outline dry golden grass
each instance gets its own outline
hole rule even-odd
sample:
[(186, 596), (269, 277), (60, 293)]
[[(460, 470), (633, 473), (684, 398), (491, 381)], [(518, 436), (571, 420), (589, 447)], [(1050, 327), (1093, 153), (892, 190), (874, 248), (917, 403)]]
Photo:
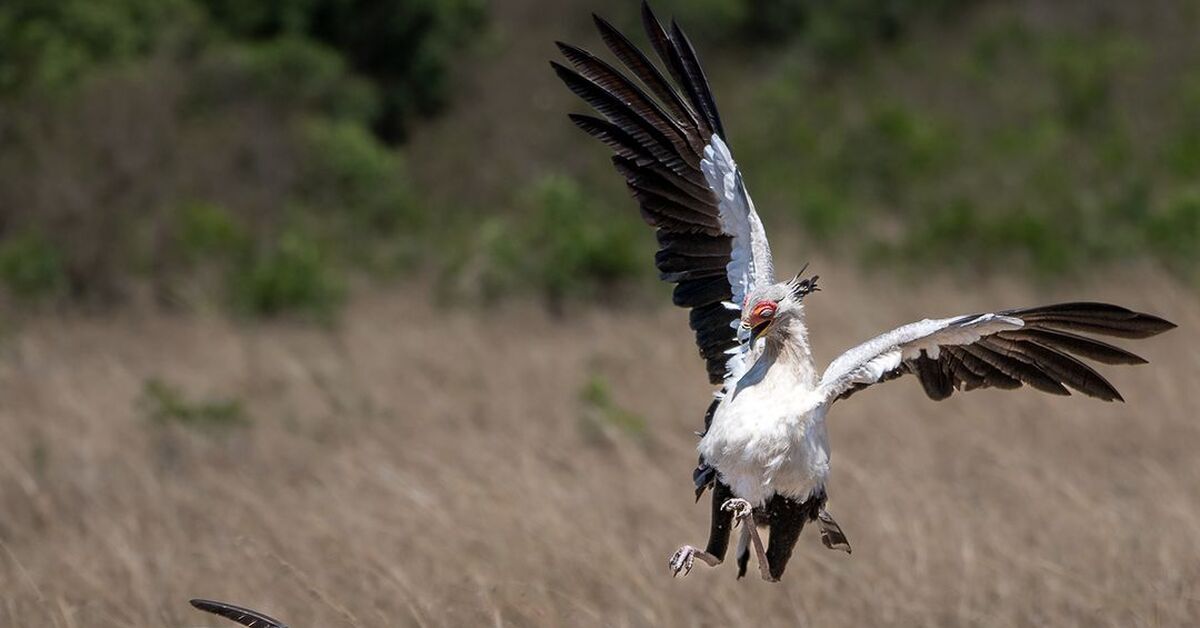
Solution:
[[(419, 290), (357, 299), (334, 331), (286, 324), (238, 325), (212, 318), (128, 312), (106, 318), (61, 316), (22, 321), (0, 348), (0, 627), (219, 626), (186, 606), (189, 597), (206, 596), (253, 606), (303, 628), (354, 626), (1190, 626), (1200, 624), (1200, 345), (1200, 304), (1195, 293), (1146, 271), (1129, 270), (1082, 287), (1037, 291), (1002, 282), (914, 286), (832, 272), (824, 265), (824, 291), (810, 300), (810, 319), (820, 359), (887, 327), (923, 316), (1084, 297), (1111, 300), (1173, 318), (1182, 328), (1135, 346), (1151, 366), (1104, 369), (1130, 403), (983, 391), (932, 404), (911, 380), (892, 382), (839, 404), (831, 417), (834, 463), (830, 505), (855, 546), (852, 557), (828, 551), (807, 531), (782, 585), (735, 579), (731, 565), (671, 580), (664, 560), (679, 543), (705, 541), (708, 506), (692, 504), (693, 438), (708, 392), (680, 310), (578, 311), (556, 321), (534, 306), (514, 304), (487, 315), (427, 304)], [(194, 397), (238, 397), (246, 402), (250, 425), (213, 430), (150, 423), (136, 403), (148, 378), (173, 382)], [(649, 431), (640, 440), (615, 429), (602, 438), (581, 427), (580, 389), (593, 372), (607, 378), (619, 406), (648, 417)]]

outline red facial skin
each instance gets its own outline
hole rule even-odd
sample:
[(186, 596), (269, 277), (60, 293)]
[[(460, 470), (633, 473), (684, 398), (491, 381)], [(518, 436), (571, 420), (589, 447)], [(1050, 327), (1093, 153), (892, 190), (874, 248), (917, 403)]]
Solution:
[(767, 300), (757, 301), (750, 311), (749, 316), (745, 319), (747, 324), (750, 328), (754, 328), (762, 323), (771, 319), (778, 310), (778, 305), (775, 301)]

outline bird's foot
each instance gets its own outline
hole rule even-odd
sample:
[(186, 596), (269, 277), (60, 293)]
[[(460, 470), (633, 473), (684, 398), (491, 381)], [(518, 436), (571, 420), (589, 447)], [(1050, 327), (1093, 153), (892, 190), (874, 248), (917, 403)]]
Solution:
[(689, 574), (697, 558), (711, 567), (719, 565), (721, 560), (708, 553), (690, 545), (684, 545), (677, 550), (670, 558), (668, 564), (673, 577), (677, 576), (681, 574), (685, 576)]
[(722, 504), (722, 510), (728, 511), (732, 512), (735, 525), (739, 524), (752, 517), (753, 509), (751, 504), (747, 500), (740, 498), (731, 498)]
[(740, 498), (731, 498), (722, 505), (722, 509), (733, 513), (733, 518), (736, 525), (748, 522), (745, 534), (749, 537), (759, 564), (760, 574), (764, 580), (772, 582), (779, 581), (771, 575), (765, 549), (758, 531), (758, 526), (754, 519), (753, 507), (747, 500)]

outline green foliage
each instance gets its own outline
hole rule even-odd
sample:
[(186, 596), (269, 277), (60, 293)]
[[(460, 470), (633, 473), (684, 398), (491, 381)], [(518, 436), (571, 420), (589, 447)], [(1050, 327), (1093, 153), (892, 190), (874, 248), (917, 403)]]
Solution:
[(1179, 125), (1177, 129), (1164, 148), (1165, 158), (1168, 166), (1176, 176), (1186, 181), (1194, 181), (1200, 178), (1200, 72), (1193, 71), (1191, 75), (1182, 80), (1174, 99), (1178, 104)]
[[(270, 316), (294, 309), (327, 317), (342, 297), (344, 266), (388, 271), (412, 265), (428, 229), (397, 150), (383, 143), (373, 129), (397, 138), (415, 113), (430, 114), (442, 99), (443, 75), (453, 53), (481, 27), (485, 8), (481, 0), (270, 0), (250, 3), (219, 0), (105, 0), (101, 2), (14, 0), (0, 4), (0, 103), (23, 105), (22, 114), (0, 120), (0, 185), (21, 179), (17, 171), (31, 156), (46, 152), (42, 130), (85, 125), (80, 148), (64, 166), (42, 165), (47, 181), (0, 190), (0, 203), (18, 208), (44, 197), (47, 206), (19, 219), (0, 207), (0, 222), (55, 235), (53, 240), (10, 232), (0, 237), (1, 278), (13, 293), (32, 295), (61, 289), (68, 269), (73, 293), (113, 298), (124, 274), (146, 274), (171, 299), (173, 286), (195, 274), (201, 290), (217, 287), (209, 278), (224, 277), (228, 300), (242, 311)], [(98, 207), (56, 207), (53, 195), (25, 196), (42, 187), (63, 185), (53, 178), (60, 167), (71, 179), (73, 197), (94, 198)], [(125, 95), (150, 81), (162, 95), (141, 103)], [(232, 131), (257, 118), (261, 120), (250, 133)], [(77, 215), (104, 216), (91, 222), (73, 219)], [(162, 165), (160, 171), (142, 172), (147, 164)]]
[(302, 134), (305, 160), (301, 168), (301, 182), (297, 197), (306, 204), (321, 207), (327, 211), (343, 213), (361, 228), (391, 235), (401, 229), (412, 230), (423, 217), (416, 209), (399, 154), (383, 144), (360, 125), (314, 118), (303, 125)]
[(815, 182), (810, 185), (804, 185), (798, 192), (796, 203), (797, 216), (807, 234), (816, 239), (833, 236), (851, 226), (856, 215), (854, 207), (844, 195), (828, 186)]
[(411, 0), (404, 2), (384, 0), (271, 0), (267, 2), (243, 2), (236, 0), (197, 0), (215, 23), (236, 39), (266, 42), (279, 37), (304, 38), (338, 51), (352, 72), (370, 79), (379, 98), (379, 113), (374, 126), (385, 139), (396, 140), (403, 138), (413, 117), (434, 112), (444, 104), (446, 93), (446, 72), (453, 53), (464, 46), (482, 27), (486, 11), (485, 0)]
[(230, 282), (234, 302), (242, 310), (251, 314), (269, 316), (295, 311), (309, 314), (323, 320), (330, 317), (344, 298), (345, 288), (342, 278), (332, 265), (326, 245), (299, 229), (286, 229), (273, 241), (260, 245), (244, 263), (234, 268)]
[(642, 416), (620, 407), (613, 399), (608, 381), (600, 373), (592, 373), (583, 385), (579, 393), (580, 402), (582, 406), (581, 427), (585, 435), (594, 440), (614, 440), (614, 436), (620, 435), (645, 445), (649, 437), (646, 419)]
[[(184, 296), (221, 289), (232, 307), (261, 316), (297, 311), (328, 318), (341, 300), (350, 271), (391, 272), (426, 262), (485, 295), (534, 292), (552, 303), (599, 296), (650, 273), (650, 237), (627, 198), (617, 196), (607, 162), (596, 170), (488, 186), (495, 199), (433, 189), (455, 209), (433, 208), (414, 185), (396, 141), (445, 100), (447, 68), (481, 29), (485, 0), (103, 0), (7, 0), (0, 7), (0, 200), (0, 280), (11, 295), (108, 295), (132, 273)], [(1200, 170), (1200, 79), (1178, 61), (1199, 52), (1194, 38), (1158, 42), (1139, 29), (1117, 30), (1105, 20), (1069, 20), (973, 0), (664, 0), (654, 3), (662, 18), (676, 12), (708, 65), (739, 162), (773, 231), (793, 220), (814, 243), (851, 250), (866, 240), (870, 256), (895, 264), (1015, 267), (1049, 276), (1128, 256), (1148, 255), (1184, 273), (1198, 273), (1196, 183)], [(465, 167), (443, 186), (496, 178)], [(636, 2), (613, 16), (622, 26), (635, 24)]]
[(430, 229), (430, 214), (417, 202), (401, 155), (383, 143), (361, 125), (312, 117), (300, 126), (300, 134), (303, 157), (295, 200), (314, 214), (321, 229), (343, 244), (337, 247), (337, 254), (357, 267), (384, 272), (406, 269), (417, 263)]
[(527, 244), (535, 259), (534, 273), (545, 292), (552, 298), (594, 292), (597, 288), (638, 275), (646, 261), (635, 244), (636, 238), (631, 220), (617, 218), (594, 204), (575, 181), (563, 177), (550, 177), (540, 182), (533, 191), (533, 212), (528, 225)]
[(251, 239), (247, 229), (226, 209), (216, 204), (204, 202), (193, 202), (183, 205), (178, 211), (178, 238), (182, 253), (192, 261), (215, 258), (226, 259), (243, 254), (250, 247)]
[(144, 381), (142, 395), (137, 403), (147, 419), (158, 424), (180, 424), (185, 426), (211, 429), (232, 427), (248, 423), (249, 419), (241, 402), (235, 399), (210, 399), (194, 400), (187, 398), (180, 388), (157, 378), (152, 378)]
[(177, 33), (181, 24), (186, 24), (192, 16), (187, 0), (108, 0), (101, 2), (90, 0), (5, 0), (0, 6), (0, 96), (11, 96), (26, 90), (54, 89), (67, 87), (93, 69), (107, 64), (132, 60), (149, 54), (164, 40)]
[(1139, 59), (1139, 49), (1134, 41), (1112, 37), (1084, 38), (1062, 37), (1052, 38), (1044, 47), (1044, 62), (1050, 70), (1056, 87), (1058, 104), (1062, 117), (1069, 125), (1080, 128), (1093, 128), (1109, 119), (1114, 77), (1123, 69), (1127, 68)]
[(1200, 277), (1200, 190), (1193, 189), (1183, 192), (1164, 203), (1159, 212), (1149, 217), (1146, 227), (1146, 236), (1150, 245), (1166, 257), (1170, 263), (1196, 277)]
[[(662, 0), (650, 3), (658, 18), (669, 26), (669, 19), (673, 17), (694, 37), (704, 40), (728, 40), (740, 34), (740, 27), (750, 19), (751, 2), (747, 0)], [(630, 8), (638, 7), (640, 4), (629, 3)]]
[(12, 294), (24, 298), (33, 298), (52, 294), (64, 288), (66, 284), (66, 276), (60, 251), (38, 231), (31, 231), (7, 237), (0, 241), (0, 279)]
[(683, 27), (699, 41), (723, 41), (728, 45), (750, 45), (779, 44), (795, 40), (823, 65), (834, 66), (862, 59), (873, 46), (899, 41), (917, 24), (929, 18), (952, 17), (979, 0), (666, 0), (653, 4), (660, 20), (674, 15)]
[(1005, 59), (1016, 53), (1029, 49), (1035, 42), (1035, 37), (1023, 20), (1010, 16), (1006, 16), (996, 21), (981, 31), (971, 44), (971, 53), (969, 69), (976, 78), (987, 78), (995, 74)]
[(877, 244), (871, 251), (876, 261), (916, 267), (939, 264), (968, 262), (973, 259), (987, 260), (1002, 259), (1015, 251), (1024, 256), (1026, 265), (1045, 276), (1063, 272), (1075, 261), (1071, 256), (1080, 254), (1078, 250), (1064, 245), (1064, 239), (1072, 235), (1062, 230), (1062, 223), (1055, 224), (1038, 214), (1025, 211), (1015, 211), (1003, 216), (984, 212), (967, 199), (958, 199), (930, 211), (896, 244)]
[[(745, 108), (725, 116), (749, 115), (749, 130), (734, 148), (763, 213), (782, 208), (818, 243), (834, 242), (860, 247), (864, 258), (893, 267), (951, 266), (969, 271), (984, 266), (1020, 269), (1049, 277), (1073, 272), (1095, 263), (1141, 255), (1152, 256), (1189, 275), (1197, 271), (1191, 203), (1176, 188), (1192, 189), (1200, 168), (1200, 120), (1195, 114), (1200, 98), (1185, 72), (1131, 84), (1131, 71), (1164, 54), (1159, 43), (1136, 38), (1102, 24), (1065, 27), (1030, 22), (1026, 13), (995, 8), (961, 24), (953, 42), (901, 40), (888, 53), (863, 56), (860, 69), (831, 76), (818, 63), (791, 57), (766, 73)], [(1146, 156), (1161, 157), (1166, 168), (1152, 168)], [(853, 231), (853, 243), (837, 238)]]
[(286, 35), (258, 43), (233, 43), (212, 48), (198, 60), (197, 75), (193, 88), (197, 107), (208, 109), (248, 100), (264, 101), (281, 111), (300, 111), (368, 125), (378, 116), (380, 106), (377, 86), (352, 72), (340, 51), (320, 42), (297, 36)]
[(936, 120), (894, 102), (887, 102), (875, 106), (862, 126), (853, 127), (837, 158), (841, 165), (839, 169), (871, 187), (879, 197), (893, 199), (901, 194), (905, 186), (919, 182), (922, 178), (936, 173), (952, 160), (955, 148), (952, 133), (940, 127)]
[(483, 222), (477, 233), (477, 245), (486, 257), (486, 270), (480, 280), (486, 293), (494, 295), (531, 286), (555, 304), (566, 298), (595, 296), (604, 288), (641, 275), (647, 266), (650, 255), (639, 243), (644, 237), (644, 228), (634, 222), (629, 213), (610, 210), (594, 201), (575, 180), (564, 176), (550, 176), (538, 182), (523, 194), (522, 207), (518, 220), (495, 219)]

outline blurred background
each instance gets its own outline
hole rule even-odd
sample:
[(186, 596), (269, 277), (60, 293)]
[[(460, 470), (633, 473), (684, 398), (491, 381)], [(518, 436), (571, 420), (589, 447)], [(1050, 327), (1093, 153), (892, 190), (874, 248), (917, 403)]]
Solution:
[(297, 626), (831, 625), (848, 626), (1183, 626), (1200, 624), (1200, 404), (1194, 395), (1200, 348), (1200, 3), (1190, 0), (1061, 2), (962, 0), (657, 0), (656, 11), (679, 18), (705, 63), (733, 149), (771, 237), (781, 273), (810, 261), (824, 288), (807, 306), (819, 360), (908, 320), (1059, 300), (1108, 300), (1170, 318), (1180, 330), (1130, 347), (1152, 364), (1106, 371), (1129, 404), (982, 390), (934, 405), (908, 380), (845, 401), (830, 424), (835, 451), (831, 504), (856, 553), (833, 555), (805, 534), (782, 585), (735, 581), (731, 566), (671, 581), (664, 561), (679, 544), (705, 541), (708, 504), (692, 505), (690, 471), (708, 388), (685, 321), (652, 271), (654, 242), (601, 145), (574, 129), (564, 114), (584, 109), (549, 72), (556, 38), (601, 51), (589, 14), (598, 11), (642, 43), (634, 0), (5, 0), (0, 3), (0, 626), (215, 626), (186, 607), (188, 597), (216, 597), (260, 608)]

